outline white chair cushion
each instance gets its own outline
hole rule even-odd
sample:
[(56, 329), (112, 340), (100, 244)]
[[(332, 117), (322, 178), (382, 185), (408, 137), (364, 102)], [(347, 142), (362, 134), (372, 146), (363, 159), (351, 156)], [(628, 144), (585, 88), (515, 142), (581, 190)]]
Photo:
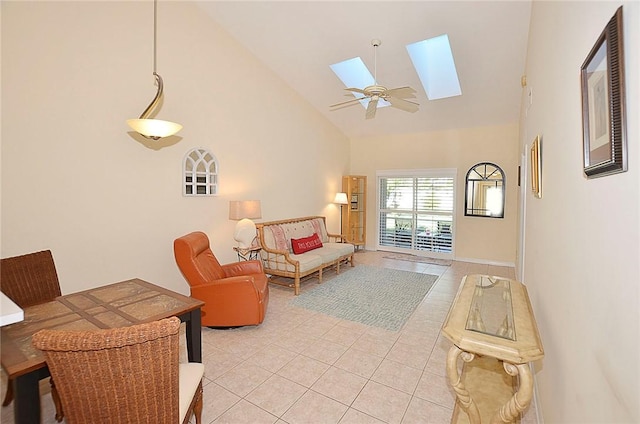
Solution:
[(180, 424), (184, 421), (185, 416), (196, 392), (197, 388), (203, 377), (204, 371), (204, 365), (201, 363), (181, 363), (179, 366), (179, 408)]

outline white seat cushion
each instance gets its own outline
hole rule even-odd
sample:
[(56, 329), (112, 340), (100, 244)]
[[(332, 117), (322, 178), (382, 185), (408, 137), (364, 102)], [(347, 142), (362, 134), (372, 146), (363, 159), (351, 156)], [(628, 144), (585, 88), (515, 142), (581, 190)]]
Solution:
[[(322, 266), (322, 257), (313, 253), (315, 251), (310, 251), (299, 255), (293, 254), (290, 255), (291, 259), (299, 261), (299, 269), (301, 273), (303, 273), (312, 269)], [(295, 269), (292, 265), (288, 265), (287, 270), (292, 271), (292, 273)]]
[(312, 251), (314, 255), (320, 256), (322, 261), (323, 265), (329, 264), (335, 262), (341, 255), (339, 250), (327, 246), (323, 246)]
[(349, 243), (340, 243), (328, 242), (323, 244), (323, 248), (324, 247), (337, 250), (339, 252), (339, 256), (349, 255), (353, 253), (354, 253), (354, 245)]
[(184, 421), (185, 416), (196, 392), (198, 386), (203, 378), (204, 370), (204, 365), (201, 363), (181, 363), (179, 366), (179, 408), (180, 424)]

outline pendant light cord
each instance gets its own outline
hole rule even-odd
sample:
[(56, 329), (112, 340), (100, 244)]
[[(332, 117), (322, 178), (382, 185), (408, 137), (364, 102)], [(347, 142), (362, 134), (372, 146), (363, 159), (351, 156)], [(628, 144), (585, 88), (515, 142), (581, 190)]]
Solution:
[(163, 93), (163, 81), (161, 76), (156, 72), (157, 40), (157, 0), (154, 0), (154, 19), (153, 56), (153, 75), (155, 76), (158, 88), (157, 87), (157, 92), (154, 98), (141, 115), (139, 119), (147, 119), (159, 101)]
[(157, 58), (157, 0), (154, 0), (154, 22), (153, 29), (154, 33), (153, 40), (153, 72), (155, 76), (156, 74), (157, 62), (156, 56)]

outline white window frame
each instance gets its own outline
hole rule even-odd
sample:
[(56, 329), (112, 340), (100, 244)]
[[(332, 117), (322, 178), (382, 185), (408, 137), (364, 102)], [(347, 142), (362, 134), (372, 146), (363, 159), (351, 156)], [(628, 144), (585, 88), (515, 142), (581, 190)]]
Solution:
[[(457, 190), (457, 168), (434, 168), (432, 169), (410, 169), (388, 170), (380, 170), (376, 172), (376, 250), (413, 254), (413, 255), (445, 259), (455, 259), (455, 238), (456, 220)], [(453, 204), (451, 214), (451, 220), (452, 224), (451, 233), (451, 252), (440, 252), (424, 250), (411, 249), (389, 246), (380, 244), (380, 213), (381, 215), (380, 207), (381, 201), (380, 197), (381, 183), (381, 178), (419, 178), (417, 177), (436, 178), (452, 178), (453, 182)]]

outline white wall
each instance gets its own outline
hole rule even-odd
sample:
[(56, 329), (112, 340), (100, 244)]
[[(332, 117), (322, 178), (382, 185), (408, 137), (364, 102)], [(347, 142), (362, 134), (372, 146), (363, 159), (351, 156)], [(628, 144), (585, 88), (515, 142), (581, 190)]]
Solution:
[[(52, 249), (64, 294), (136, 276), (187, 294), (189, 290), (173, 260), (172, 242), (177, 236), (199, 229), (209, 234), (214, 251), (222, 262), (235, 261), (233, 233), (235, 222), (227, 219), (229, 200), (262, 199), (263, 220), (318, 214), (328, 215), (329, 230), (337, 231), (339, 224), (338, 208), (331, 203), (341, 184), (341, 176), (348, 172), (349, 152), (348, 140), (295, 93), (190, 2), (160, 2), (158, 8), (158, 71), (165, 81), (165, 97), (158, 118), (183, 123), (179, 142), (141, 143), (129, 135), (125, 119), (138, 117), (156, 92), (152, 74), (153, 2), (2, 2), (2, 226), (1, 257), (6, 257), (43, 249)], [(220, 162), (220, 194), (216, 197), (182, 198), (180, 185), (183, 156), (195, 146), (210, 149)]]
[[(533, 2), (526, 74), (529, 88), (533, 89), (533, 104), (521, 120), (521, 144), (530, 143), (537, 134), (542, 136), (543, 199), (535, 199), (527, 189), (524, 281), (528, 287), (545, 350), (545, 358), (536, 364), (541, 413), (546, 423), (640, 423), (640, 290), (640, 206), (639, 54), (640, 2)], [(624, 30), (627, 110), (628, 172), (591, 180), (583, 177), (581, 116), (580, 67), (601, 32), (620, 4), (624, 5)]]
[[(375, 249), (377, 230), (376, 204), (377, 192), (376, 170), (396, 169), (457, 168), (457, 193), (455, 239), (455, 257), (460, 260), (507, 265), (514, 265), (516, 254), (517, 211), (518, 133), (518, 124), (506, 125), (379, 137), (356, 138), (351, 140), (351, 172), (356, 175), (368, 176), (367, 249)], [(464, 216), (464, 197), (465, 177), (468, 170), (478, 162), (494, 162), (504, 170), (506, 179), (505, 219)]]

